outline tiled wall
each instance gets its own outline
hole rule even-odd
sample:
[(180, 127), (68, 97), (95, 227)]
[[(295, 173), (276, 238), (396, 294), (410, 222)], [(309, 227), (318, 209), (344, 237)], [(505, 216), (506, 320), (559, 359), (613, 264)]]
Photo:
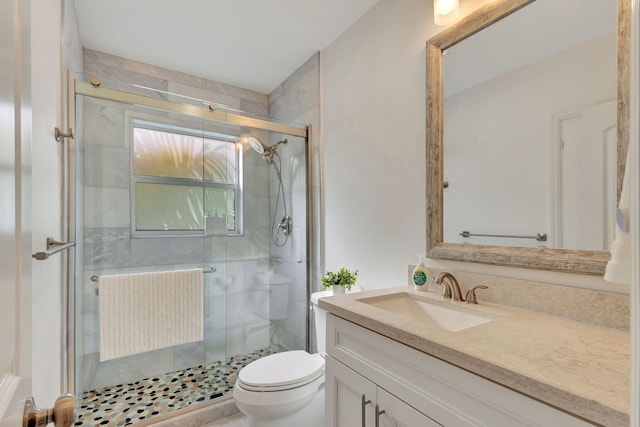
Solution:
[[(79, 232), (82, 245), (82, 293), (76, 297), (76, 305), (83, 308), (77, 325), (83, 332), (77, 351), (84, 354), (83, 390), (144, 377), (222, 359), (226, 356), (248, 352), (271, 345), (272, 322), (257, 315), (256, 303), (265, 303), (265, 290), (256, 285), (254, 274), (269, 268), (272, 247), (270, 243), (272, 203), (269, 196), (269, 167), (261, 157), (249, 150), (243, 157), (244, 179), (244, 236), (172, 237), (132, 238), (130, 228), (130, 152), (125, 135), (127, 113), (121, 104), (86, 97), (78, 101), (78, 115), (83, 170), (79, 171), (81, 185), (78, 189), (83, 209), (78, 218), (84, 226)], [(217, 273), (205, 274), (205, 341), (98, 364), (98, 297), (95, 292), (98, 285), (90, 280), (91, 275), (184, 268), (216, 266)], [(108, 88), (114, 86), (133, 91), (122, 82), (131, 83), (208, 100), (260, 116), (267, 116), (269, 108), (266, 95), (90, 50), (84, 50), (84, 69), (87, 74), (99, 76)], [(296, 191), (304, 188), (304, 173), (291, 174), (291, 168), (287, 166), (285, 181), (292, 211), (297, 212), (305, 207)], [(305, 328), (296, 327), (286, 341), (296, 348), (304, 348)], [(305, 264), (295, 264), (295, 271), (284, 271), (291, 277), (299, 276), (295, 290), (306, 286)], [(169, 114), (128, 106), (126, 110), (166, 118)], [(306, 228), (299, 228), (294, 234), (304, 249)], [(299, 325), (302, 310), (298, 307), (290, 311), (297, 314), (291, 324)], [(283, 164), (291, 165), (291, 159), (299, 155), (290, 150), (294, 156), (283, 160)]]
[[(287, 122), (311, 125), (310, 145), (306, 148), (311, 151), (312, 190), (310, 196), (312, 203), (311, 219), (313, 226), (311, 230), (311, 240), (307, 242), (307, 214), (305, 206), (307, 201), (306, 176), (306, 152), (301, 144), (297, 144), (295, 149), (286, 151), (286, 156), (282, 160), (287, 202), (293, 221), (293, 233), (285, 246), (281, 247), (271, 244), (271, 254), (280, 257), (284, 262), (274, 265), (276, 271), (295, 279), (289, 290), (287, 318), (275, 321), (274, 337), (284, 349), (296, 349), (305, 348), (308, 309), (306, 271), (307, 260), (311, 270), (312, 288), (319, 289), (318, 279), (321, 275), (319, 222), (320, 218), (319, 157), (318, 133), (320, 104), (319, 89), (319, 53), (316, 53), (269, 95), (269, 109), (270, 117)], [(270, 190), (272, 206), (275, 201), (273, 197), (276, 191), (275, 180), (270, 180)], [(307, 259), (306, 252), (307, 243), (313, 245), (311, 256)]]

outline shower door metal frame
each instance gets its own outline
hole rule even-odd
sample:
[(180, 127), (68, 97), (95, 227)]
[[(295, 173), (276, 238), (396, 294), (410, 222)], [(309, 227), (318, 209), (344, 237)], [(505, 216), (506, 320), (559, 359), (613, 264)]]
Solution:
[[(66, 191), (62, 201), (63, 217), (62, 235), (67, 235), (67, 240), (76, 242), (75, 251), (69, 251), (66, 260), (67, 265), (62, 267), (62, 284), (67, 288), (62, 293), (62, 316), (61, 320), (62, 344), (62, 379), (66, 379), (66, 383), (61, 387), (65, 391), (73, 394), (77, 397), (75, 387), (76, 374), (75, 369), (76, 347), (75, 296), (77, 280), (79, 276), (76, 270), (78, 253), (82, 253), (83, 245), (77, 238), (76, 217), (77, 196), (76, 179), (77, 158), (76, 154), (77, 143), (75, 138), (68, 138), (65, 145), (67, 161), (66, 166)], [(66, 90), (67, 100), (67, 128), (76, 132), (76, 111), (75, 76), (71, 70), (67, 70)]]
[[(82, 95), (117, 102), (164, 110), (197, 117), (225, 122), (242, 126), (304, 138), (306, 146), (306, 172), (307, 176), (306, 201), (307, 216), (306, 221), (307, 232), (306, 245), (306, 304), (310, 306), (310, 297), (312, 289), (311, 264), (313, 246), (313, 188), (311, 126), (298, 127), (250, 117), (215, 110), (209, 107), (178, 103), (108, 88), (77, 80), (73, 71), (68, 71), (67, 93), (68, 119), (69, 128), (76, 131), (76, 95)], [(62, 326), (63, 335), (62, 340), (67, 344), (63, 349), (63, 371), (66, 370), (66, 389), (75, 395), (76, 367), (75, 334), (76, 284), (80, 275), (76, 270), (77, 266), (74, 256), (69, 256), (65, 295), (63, 295), (63, 321), (67, 321)], [(77, 142), (71, 138), (68, 146), (68, 198), (67, 205), (68, 235), (69, 241), (77, 241), (76, 258), (82, 250), (82, 243), (77, 238), (76, 210), (77, 206), (77, 174), (78, 160), (76, 156)], [(306, 350), (310, 351), (310, 311), (306, 309)]]
[(252, 128), (286, 134), (306, 138), (308, 139), (308, 131), (306, 126), (302, 128), (236, 114), (213, 110), (208, 107), (180, 103), (122, 91), (121, 90), (111, 89), (76, 80), (74, 85), (76, 94), (88, 96), (127, 104), (131, 104), (179, 113), (196, 117), (215, 120)]

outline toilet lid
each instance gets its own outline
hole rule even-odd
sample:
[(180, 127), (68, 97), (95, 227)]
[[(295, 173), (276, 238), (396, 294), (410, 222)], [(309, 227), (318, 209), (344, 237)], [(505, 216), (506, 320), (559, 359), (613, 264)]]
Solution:
[(322, 375), (324, 370), (324, 361), (320, 355), (313, 355), (301, 350), (297, 350), (273, 354), (254, 361), (242, 369), (238, 375), (238, 379), (243, 387), (256, 390), (281, 390), (291, 388), (308, 383)]

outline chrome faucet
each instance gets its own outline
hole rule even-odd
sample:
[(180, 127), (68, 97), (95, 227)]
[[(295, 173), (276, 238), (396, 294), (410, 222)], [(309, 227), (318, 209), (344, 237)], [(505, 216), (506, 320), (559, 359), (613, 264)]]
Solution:
[(464, 301), (461, 294), (461, 290), (457, 281), (451, 273), (447, 272), (440, 272), (436, 278), (434, 283), (438, 285), (442, 284), (444, 286), (442, 296), (445, 299), (450, 299), (453, 301), (460, 302)]

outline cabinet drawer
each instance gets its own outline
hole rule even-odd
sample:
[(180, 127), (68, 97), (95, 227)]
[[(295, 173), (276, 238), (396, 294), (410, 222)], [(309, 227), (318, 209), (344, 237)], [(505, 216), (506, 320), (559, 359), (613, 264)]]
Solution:
[(329, 314), (327, 318), (327, 353), (400, 399), (446, 427), (504, 426), (515, 427), (521, 426), (538, 427), (558, 426), (569, 427), (584, 427), (593, 425), (570, 415), (438, 359), (333, 315)]

